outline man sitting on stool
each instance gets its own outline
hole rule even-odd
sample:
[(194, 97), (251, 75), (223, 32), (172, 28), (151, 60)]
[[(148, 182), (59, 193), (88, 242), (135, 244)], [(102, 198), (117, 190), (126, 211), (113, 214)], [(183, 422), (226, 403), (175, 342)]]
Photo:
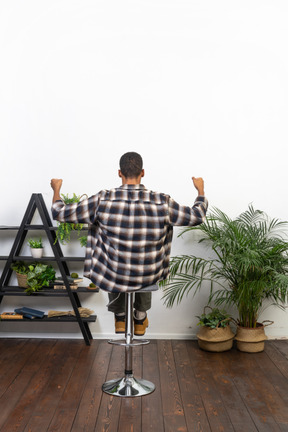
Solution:
[(144, 175), (143, 163), (140, 155), (134, 152), (128, 152), (121, 157), (120, 162), (119, 176), (122, 180), (122, 186), (109, 190), (103, 190), (92, 196), (77, 203), (65, 205), (61, 199), (60, 194), (62, 179), (51, 179), (51, 186), (54, 192), (52, 210), (53, 218), (60, 222), (79, 223), (86, 223), (90, 225), (88, 234), (84, 270), (84, 276), (88, 278), (101, 289), (108, 291), (110, 302), (107, 309), (115, 314), (115, 333), (125, 333), (125, 302), (122, 294), (127, 290), (135, 290), (134, 334), (138, 336), (144, 335), (148, 324), (147, 311), (151, 306), (151, 292), (141, 294), (140, 289), (152, 285), (167, 278), (169, 271), (169, 262), (173, 230), (173, 226), (192, 226), (201, 224), (205, 219), (208, 203), (204, 195), (204, 183), (202, 178), (191, 177), (198, 194), (193, 207), (183, 206), (174, 201), (169, 195), (149, 190), (141, 183), (141, 179)]

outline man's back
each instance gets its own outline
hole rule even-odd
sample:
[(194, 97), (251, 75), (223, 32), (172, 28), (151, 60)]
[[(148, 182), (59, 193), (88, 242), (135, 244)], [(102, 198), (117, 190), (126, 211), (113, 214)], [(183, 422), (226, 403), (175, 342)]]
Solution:
[(65, 205), (60, 200), (53, 204), (53, 217), (60, 221), (90, 223), (91, 227), (88, 234), (84, 275), (88, 277), (99, 287), (108, 291), (124, 291), (128, 289), (137, 290), (166, 278), (168, 274), (173, 227), (175, 225), (181, 226), (196, 225), (203, 222), (206, 213), (207, 203), (205, 197), (198, 197), (193, 207), (181, 206), (165, 194), (148, 190), (141, 184), (125, 184), (120, 187), (110, 190), (104, 190), (78, 204)]
[(192, 207), (182, 206), (165, 194), (149, 191), (141, 184), (141, 180), (144, 175), (143, 162), (141, 156), (134, 152), (127, 152), (121, 158), (118, 174), (122, 181), (122, 186), (111, 190), (104, 190), (77, 204), (64, 205), (60, 197), (60, 190), (63, 180), (53, 179), (51, 185), (54, 191), (52, 211), (53, 218), (61, 222), (86, 223), (90, 225), (87, 242), (84, 275), (92, 280), (99, 287), (110, 292), (124, 292), (128, 289), (137, 290), (166, 278), (168, 274), (173, 226), (187, 226), (198, 225), (204, 221), (208, 205), (207, 201), (204, 195), (204, 183), (202, 178), (191, 178), (199, 194)]

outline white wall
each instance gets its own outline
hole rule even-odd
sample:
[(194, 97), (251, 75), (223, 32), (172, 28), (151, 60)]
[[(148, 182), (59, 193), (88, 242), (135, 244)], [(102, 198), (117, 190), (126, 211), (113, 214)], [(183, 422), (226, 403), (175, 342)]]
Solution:
[[(192, 204), (196, 195), (191, 183), (191, 175), (204, 177), (210, 205), (219, 207), (233, 217), (246, 209), (249, 203), (275, 217), (287, 219), (286, 191), (288, 174), (286, 157), (288, 100), (287, 16), (288, 5), (286, 0), (201, 1), (187, 0), (62, 0), (38, 1), (2, 0), (0, 4), (0, 94), (1, 192), (0, 225), (19, 224), (32, 192), (42, 192), (48, 207), (51, 201), (50, 179), (55, 176), (64, 178), (63, 192), (91, 195), (101, 189), (119, 185), (118, 160), (122, 153), (133, 150), (142, 153), (146, 169), (145, 186), (166, 192), (183, 204)], [(172, 310), (165, 309), (160, 293), (154, 294), (149, 333), (151, 337), (193, 337), (197, 329), (195, 315), (199, 315), (206, 303), (207, 293), (205, 289), (200, 294)], [(106, 311), (107, 294), (83, 296), (84, 305), (95, 309), (99, 320), (90, 327), (95, 337), (104, 337), (113, 332), (113, 316)], [(77, 327), (41, 327), (1, 323), (2, 334), (14, 336), (30, 334), (50, 336), (62, 329), (62, 335), (80, 336)], [(287, 313), (271, 308), (261, 318), (274, 320), (274, 325), (267, 328), (269, 337), (286, 337), (288, 333)], [(197, 247), (174, 235), (173, 254), (190, 252)], [(0, 255), (5, 255), (11, 244), (8, 234), (1, 232)], [(5, 297), (0, 310), (14, 307), (12, 300)], [(30, 298), (17, 298), (14, 302), (36, 306)], [(45, 308), (56, 309), (55, 303), (50, 299)]]

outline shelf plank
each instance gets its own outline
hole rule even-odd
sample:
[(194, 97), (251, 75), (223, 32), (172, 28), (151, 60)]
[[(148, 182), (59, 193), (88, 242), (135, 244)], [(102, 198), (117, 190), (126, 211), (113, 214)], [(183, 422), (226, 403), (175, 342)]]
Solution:
[[(30, 296), (68, 296), (68, 294), (67, 290), (63, 289), (57, 289), (44, 287), (42, 290), (29, 295)], [(0, 296), (8, 295), (13, 296), (28, 296), (25, 292), (25, 288), (21, 288), (16, 286), (3, 286), (1, 290), (0, 291)], [(76, 290), (71, 290), (73, 294), (74, 293), (97, 293), (100, 291), (96, 289), (94, 290), (79, 286)]]
[[(44, 256), (41, 258), (35, 258), (31, 256), (14, 256), (12, 261), (31, 261), (35, 262), (35, 261), (39, 262), (43, 262), (47, 261), (52, 262), (56, 262), (57, 261), (55, 257), (49, 256)], [(84, 256), (81, 257), (69, 256), (67, 257), (60, 257), (60, 261), (64, 262), (68, 261), (72, 262), (74, 261), (75, 262), (79, 261), (80, 262), (85, 260)], [(9, 256), (0, 256), (0, 260), (7, 260)]]
[[(38, 322), (36, 323), (43, 322), (73, 322), (77, 323), (78, 322), (75, 316), (63, 316), (48, 318), (49, 317), (45, 314), (43, 318), (27, 319), (28, 318), (19, 319), (10, 319), (12, 318), (6, 319), (1, 319), (1, 322), (16, 322), (20, 323), (27, 322)], [(92, 316), (86, 318), (82, 317), (82, 321), (85, 322), (95, 322), (98, 316), (94, 315), (90, 315)]]
[[(44, 226), (39, 224), (28, 224), (23, 228), (26, 230), (45, 230)], [(0, 225), (0, 230), (19, 230), (19, 226), (10, 226)], [(51, 226), (47, 228), (51, 231), (55, 231), (59, 227), (55, 226)], [(81, 228), (81, 231), (89, 230), (89, 226), (88, 226)]]
[[(23, 228), (26, 230), (45, 230), (44, 226), (39, 224), (28, 224)], [(0, 230), (19, 230), (20, 227), (18, 226), (0, 226)], [(52, 226), (48, 228), (50, 231), (54, 231), (57, 230), (57, 226)]]
[(19, 228), (19, 226), (4, 226), (0, 225), (0, 230), (18, 230)]

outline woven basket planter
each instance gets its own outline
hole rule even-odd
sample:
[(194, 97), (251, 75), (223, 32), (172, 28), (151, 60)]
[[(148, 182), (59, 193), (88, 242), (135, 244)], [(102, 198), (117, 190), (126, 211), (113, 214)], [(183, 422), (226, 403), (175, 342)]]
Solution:
[[(258, 323), (256, 328), (247, 328), (239, 326), (237, 328), (237, 332), (235, 338), (237, 342), (237, 349), (243, 352), (253, 353), (262, 352), (265, 347), (265, 341), (267, 337), (265, 333), (265, 325)], [(271, 325), (272, 323), (270, 320), (269, 322)], [(270, 324), (266, 324), (266, 326), (268, 325)]]
[(231, 329), (229, 325), (223, 328), (219, 327), (214, 329), (209, 328), (211, 327), (203, 326), (201, 327), (197, 335), (198, 339), (198, 347), (206, 351), (215, 352), (223, 352), (231, 349), (233, 345), (234, 334)]
[(17, 282), (18, 282), (18, 286), (22, 288), (28, 288), (27, 279), (27, 275), (21, 274), (20, 274), (16, 272)]

